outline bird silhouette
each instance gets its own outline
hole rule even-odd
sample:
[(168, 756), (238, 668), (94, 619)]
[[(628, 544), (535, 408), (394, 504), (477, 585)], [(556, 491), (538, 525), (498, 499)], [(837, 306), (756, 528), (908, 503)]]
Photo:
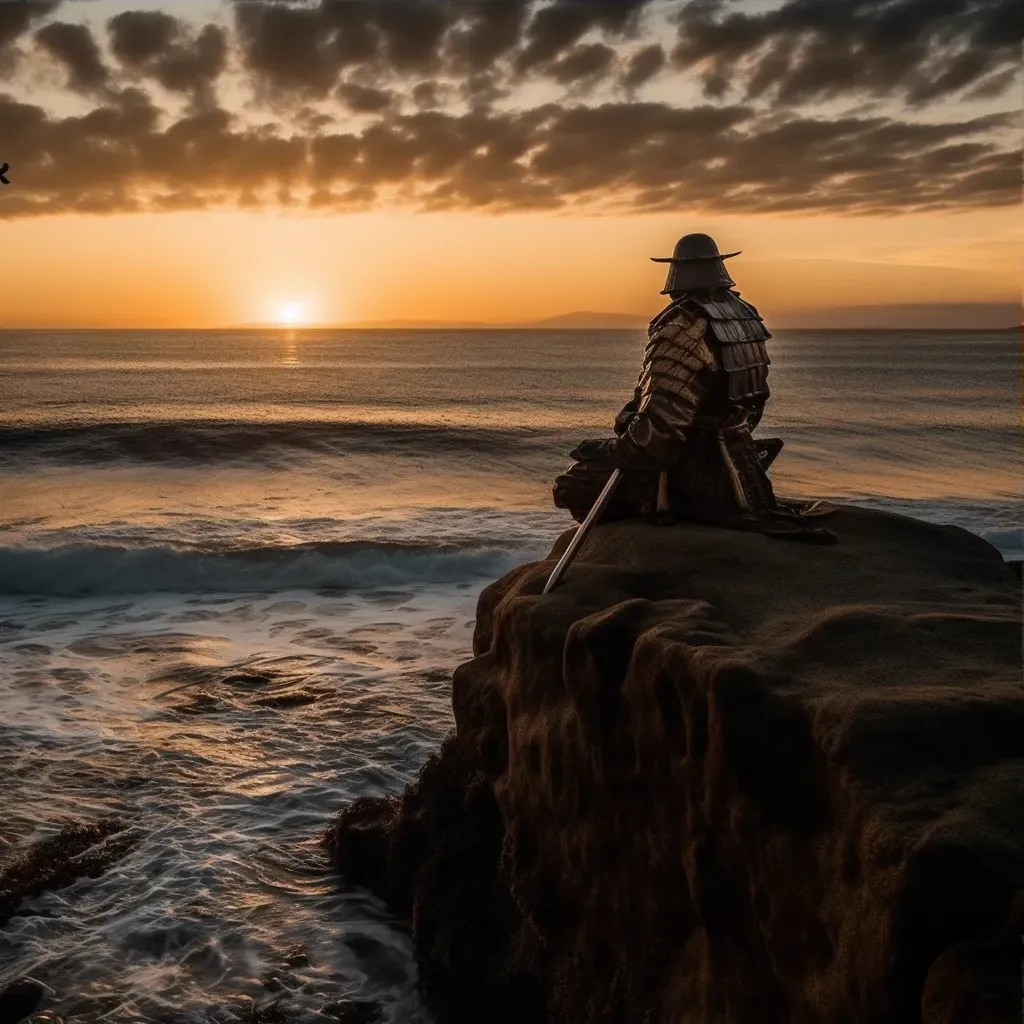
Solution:
[(10, 184), (9, 180), (5, 176), (9, 168), (9, 164), (5, 162), (0, 167), (0, 183), (6, 185)]

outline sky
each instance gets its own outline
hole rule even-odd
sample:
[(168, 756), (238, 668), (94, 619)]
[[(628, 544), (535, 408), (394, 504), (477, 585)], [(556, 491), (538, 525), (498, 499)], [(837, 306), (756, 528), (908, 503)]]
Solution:
[(6, 257), (0, 283), (0, 327), (205, 327), (288, 319), (318, 323), (396, 319), (525, 321), (582, 309), (651, 316), (661, 304), (665, 265), (651, 263), (690, 230), (712, 233), (724, 251), (743, 250), (728, 266), (741, 291), (769, 319), (836, 322), (836, 307), (958, 303), (1020, 303), (1022, 223), (1020, 173), (1021, 19), (1017, 0), (410, 0), (327, 0), (302, 3), (177, 1), (173, 3), (0, 2), (0, 162), (9, 162), (11, 185), (0, 188), (0, 237)]

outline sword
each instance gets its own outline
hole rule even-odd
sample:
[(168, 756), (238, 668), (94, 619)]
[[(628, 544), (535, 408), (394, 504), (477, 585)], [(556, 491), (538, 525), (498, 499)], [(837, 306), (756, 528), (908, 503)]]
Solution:
[(558, 583), (571, 563), (583, 542), (591, 526), (605, 508), (621, 478), (622, 473), (621, 469), (615, 469), (583, 522), (577, 529), (567, 548), (549, 577), (542, 593), (547, 595)]

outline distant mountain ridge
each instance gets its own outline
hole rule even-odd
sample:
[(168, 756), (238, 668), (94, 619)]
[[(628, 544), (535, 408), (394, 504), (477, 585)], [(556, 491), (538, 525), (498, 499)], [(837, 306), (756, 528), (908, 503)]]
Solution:
[(1019, 303), (935, 303), (931, 304), (903, 304), (838, 307), (820, 310), (780, 311), (771, 316), (770, 326), (782, 329), (851, 329), (874, 330), (897, 329), (964, 330), (992, 330), (1013, 329), (1021, 323), (1021, 308)]

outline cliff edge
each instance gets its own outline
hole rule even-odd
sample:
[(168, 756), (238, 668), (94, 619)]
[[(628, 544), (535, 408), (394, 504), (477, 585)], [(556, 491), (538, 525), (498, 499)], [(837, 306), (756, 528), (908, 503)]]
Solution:
[(487, 588), (480, 597), (472, 658), (452, 678), (456, 730), (404, 795), (359, 801), (341, 813), (325, 839), (345, 880), (374, 889), (411, 923), (424, 994), (439, 1020), (769, 1024), (979, 1024), (1019, 1020), (1024, 919), (1024, 688), (1021, 681), (1021, 585), (990, 545), (962, 530), (845, 507), (827, 523), (841, 538), (836, 547), (817, 547), (691, 524), (665, 528), (623, 522), (598, 527), (557, 591), (542, 597), (543, 582), (572, 534), (563, 534), (546, 562), (521, 566)]

